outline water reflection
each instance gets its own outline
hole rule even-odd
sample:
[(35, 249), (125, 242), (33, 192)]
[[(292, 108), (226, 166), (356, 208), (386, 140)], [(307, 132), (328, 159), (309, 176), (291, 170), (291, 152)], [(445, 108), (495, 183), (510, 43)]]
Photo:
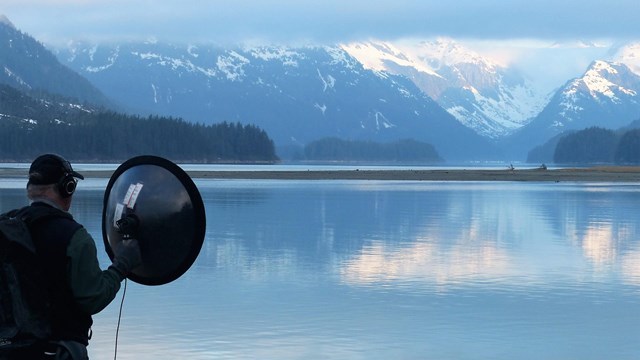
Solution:
[(535, 200), (536, 206), (540, 206), (548, 216), (546, 221), (551, 224), (554, 234), (580, 250), (583, 257), (590, 266), (590, 273), (595, 277), (594, 281), (606, 281), (619, 271), (627, 281), (638, 284), (637, 271), (638, 236), (640, 232), (638, 217), (638, 206), (640, 202), (640, 192), (638, 186), (631, 184), (607, 184), (573, 185), (569, 184), (555, 187), (549, 195)]
[(447, 250), (439, 248), (437, 244), (426, 242), (418, 242), (413, 247), (389, 249), (383, 244), (378, 243), (368, 246), (352, 259), (344, 263), (340, 269), (343, 281), (349, 284), (370, 284), (376, 286), (386, 283), (395, 283), (407, 287), (416, 286), (416, 282), (435, 283), (441, 285), (477, 281), (501, 279), (515, 273), (517, 267), (510, 263), (507, 252), (495, 247), (470, 247), (459, 245)]
[(626, 281), (634, 284), (635, 285), (640, 286), (640, 250), (637, 249), (629, 252), (622, 256), (621, 264), (622, 274), (625, 280)]
[[(195, 264), (181, 279), (161, 287), (130, 286), (125, 307), (126, 336), (121, 339), (119, 359), (183, 358), (210, 359), (264, 358), (297, 359), (303, 358), (370, 359), (409, 358), (476, 359), (639, 358), (640, 348), (637, 343), (640, 324), (640, 248), (639, 238), (640, 184), (497, 183), (324, 181), (256, 181), (197, 180), (207, 211), (207, 239)], [(97, 241), (102, 241), (100, 215), (105, 184), (89, 183), (79, 192), (73, 211)], [(117, 317), (117, 303), (97, 316), (90, 353), (95, 360), (113, 358), (113, 332)], [(1, 206), (10, 207), (24, 200), (22, 188), (0, 189)], [(103, 264), (107, 263), (102, 244), (97, 245)]]
[[(225, 223), (224, 234), (216, 230), (209, 235), (217, 239), (218, 261), (240, 261), (244, 270), (264, 275), (266, 267), (279, 272), (295, 271), (305, 267), (320, 268), (336, 274), (347, 284), (370, 284), (383, 283), (404, 286), (417, 282), (436, 284), (485, 282), (512, 283), (521, 286), (524, 275), (532, 283), (554, 282), (552, 274), (577, 277), (575, 272), (563, 273), (563, 269), (572, 268), (596, 272), (612, 271), (611, 266), (621, 265), (620, 256), (636, 243), (637, 223), (634, 217), (639, 199), (636, 193), (623, 188), (624, 195), (620, 195), (612, 184), (607, 191), (582, 192), (577, 185), (467, 184), (397, 184), (357, 183), (339, 184), (321, 183), (316, 188), (293, 183), (277, 190), (277, 195), (268, 196), (269, 189), (261, 189), (251, 203), (245, 199), (232, 204), (214, 201), (219, 197), (213, 197), (208, 209), (216, 220)], [(254, 219), (251, 226), (233, 227), (233, 219), (241, 217)], [(582, 251), (580, 258), (570, 247), (578, 247)]]
[[(563, 269), (572, 268), (594, 272), (610, 272), (614, 266), (625, 266), (621, 259), (637, 246), (637, 206), (640, 202), (640, 193), (636, 187), (610, 185), (597, 191), (584, 191), (578, 185), (536, 184), (499, 184), (381, 183), (371, 182), (317, 183), (313, 186), (296, 182), (274, 183), (274, 188), (234, 189), (232, 184), (222, 182), (209, 192), (206, 199), (208, 213), (214, 224), (224, 224), (209, 230), (208, 236), (216, 241), (206, 245), (204, 251), (212, 256), (217, 268), (227, 269), (233, 266), (258, 276), (270, 271), (287, 273), (312, 269), (333, 273), (347, 284), (394, 284), (401, 286), (418, 282), (441, 285), (480, 282), (512, 283), (520, 286), (525, 275), (533, 283), (555, 282), (548, 272), (560, 274)], [(580, 278), (575, 271), (561, 275)], [(581, 254), (571, 251), (573, 247), (580, 248)]]
[[(562, 353), (579, 357), (639, 354), (637, 347), (623, 342), (639, 330), (637, 321), (600, 304), (626, 309), (622, 313), (636, 312), (637, 288), (628, 288), (623, 284), (638, 285), (638, 187), (625, 185), (583, 186), (576, 184), (321, 182), (315, 183), (279, 182), (262, 184), (252, 190), (261, 194), (252, 201), (208, 203), (208, 212), (224, 226), (212, 230), (209, 254), (215, 253), (215, 271), (251, 284), (299, 284), (307, 293), (312, 283), (327, 294), (312, 292), (316, 298), (294, 296), (289, 311), (277, 315), (290, 319), (320, 313), (303, 326), (329, 327), (337, 335), (342, 327), (379, 330), (386, 340), (364, 340), (366, 358), (409, 357), (430, 349), (443, 358), (504, 358), (489, 349), (497, 348), (518, 358), (530, 358), (535, 349), (537, 358), (553, 358)], [(363, 303), (335, 295), (341, 284), (357, 294), (378, 305), (362, 307)], [(390, 322), (367, 319), (381, 311), (397, 320)], [(233, 183), (217, 183), (212, 192), (228, 192)], [(274, 330), (278, 334), (303, 347), (309, 343)], [(335, 310), (335, 301), (345, 301), (345, 309)], [(353, 343), (338, 348), (354, 350)], [(601, 324), (602, 317), (610, 320), (609, 325)], [(391, 351), (399, 345), (407, 351)], [(355, 320), (339, 321), (341, 315)], [(409, 326), (411, 334), (399, 329)], [(353, 339), (351, 332), (342, 338)], [(442, 302), (432, 295), (444, 296)], [(287, 348), (284, 341), (276, 347)]]

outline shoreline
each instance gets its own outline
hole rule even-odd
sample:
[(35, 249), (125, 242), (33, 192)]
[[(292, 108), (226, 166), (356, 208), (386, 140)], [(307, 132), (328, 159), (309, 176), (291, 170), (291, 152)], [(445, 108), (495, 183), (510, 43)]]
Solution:
[[(640, 182), (640, 167), (612, 166), (600, 166), (602, 167), (547, 169), (458, 169), (448, 170), (444, 169), (432, 170), (308, 170), (304, 171), (272, 170), (239, 171), (229, 170), (220, 171), (216, 170), (186, 171), (192, 179), (242, 179), (249, 180), (253, 179), (276, 180), (380, 180), (403, 181), (527, 181), (552, 182)], [(27, 169), (0, 168), (0, 177), (27, 177)], [(86, 170), (81, 172), (87, 178), (110, 178), (114, 171), (106, 170)]]

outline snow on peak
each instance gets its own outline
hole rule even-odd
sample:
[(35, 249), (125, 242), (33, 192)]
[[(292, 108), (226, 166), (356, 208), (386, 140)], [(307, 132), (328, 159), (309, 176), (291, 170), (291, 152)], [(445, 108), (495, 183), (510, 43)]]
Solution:
[[(88, 72), (99, 72), (105, 70), (109, 68), (115, 64), (120, 52), (120, 48), (118, 45), (109, 56), (106, 63), (102, 65), (98, 66), (87, 66), (83, 69)], [(90, 49), (89, 53), (89, 57), (92, 62), (94, 61), (94, 57), (97, 50), (97, 46), (95, 46)]]
[(463, 46), (452, 39), (440, 37), (433, 41), (421, 41), (418, 50), (418, 56), (422, 59), (427, 59), (432, 63), (434, 67), (439, 67), (443, 65), (452, 66), (463, 64), (472, 64), (481, 65), (489, 69), (495, 69), (498, 65), (477, 53)]
[(251, 62), (246, 58), (234, 51), (229, 51), (226, 56), (219, 56), (216, 64), (219, 70), (224, 74), (225, 74), (227, 79), (233, 81), (241, 81), (245, 77), (244, 66)]
[(253, 57), (265, 61), (280, 60), (284, 66), (298, 67), (298, 61), (305, 58), (304, 54), (300, 53), (284, 47), (272, 46), (265, 46), (261, 47), (255, 47), (244, 50)]
[(593, 99), (600, 99), (603, 97), (608, 98), (612, 103), (620, 103), (619, 95), (634, 96), (638, 95), (635, 90), (627, 88), (615, 82), (619, 74), (619, 69), (625, 65), (618, 63), (599, 60), (593, 62), (589, 69), (585, 73), (582, 78), (575, 79), (569, 88), (564, 91), (565, 98), (575, 98), (575, 94), (582, 88), (586, 88)]
[(483, 135), (491, 137), (503, 136), (525, 124), (542, 109), (548, 98), (534, 90), (526, 79), (518, 74), (448, 38), (438, 38), (434, 40), (408, 43), (404, 42), (393, 43), (381, 42), (354, 43), (342, 46), (344, 50), (360, 61), (366, 67), (380, 74), (390, 73), (407, 76), (427, 95), (437, 102), (462, 123)]
[(358, 60), (341, 46), (335, 46), (331, 47), (329, 46), (325, 46), (324, 49), (331, 57), (334, 60), (330, 63), (333, 65), (343, 64), (347, 68), (352, 70), (356, 68), (358, 64)]
[(435, 76), (439, 76), (434, 70), (418, 59), (410, 57), (402, 51), (391, 44), (386, 42), (368, 42), (366, 43), (354, 43), (341, 45), (341, 48), (361, 63), (365, 68), (380, 72), (381, 71), (386, 71), (387, 67), (386, 63), (391, 62), (404, 67), (411, 67), (421, 72)]
[(616, 74), (619, 72), (613, 67), (621, 65), (618, 63), (610, 63), (605, 61), (599, 60), (595, 60), (597, 61), (594, 61), (591, 67), (586, 73), (586, 75), (596, 73), (601, 74), (604, 72), (611, 74)]

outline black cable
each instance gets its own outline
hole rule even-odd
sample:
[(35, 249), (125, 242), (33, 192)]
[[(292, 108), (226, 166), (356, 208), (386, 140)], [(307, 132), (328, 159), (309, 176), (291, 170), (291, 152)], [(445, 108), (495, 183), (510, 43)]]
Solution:
[(127, 278), (125, 278), (124, 281), (124, 287), (120, 306), (119, 311), (117, 326), (116, 330), (115, 341), (114, 356), (114, 360), (117, 360), (118, 338), (120, 325), (123, 307), (127, 286)]

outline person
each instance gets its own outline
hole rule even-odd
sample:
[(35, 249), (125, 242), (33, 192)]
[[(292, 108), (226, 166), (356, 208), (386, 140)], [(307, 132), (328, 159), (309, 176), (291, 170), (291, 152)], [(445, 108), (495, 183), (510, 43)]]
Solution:
[(141, 264), (140, 248), (136, 239), (122, 241), (114, 251), (113, 263), (105, 270), (101, 270), (97, 257), (96, 245), (88, 231), (69, 214), (78, 180), (85, 178), (79, 173), (74, 171), (70, 163), (61, 156), (54, 154), (45, 154), (36, 158), (30, 166), (27, 187), (27, 196), (30, 201), (29, 207), (48, 207), (64, 215), (48, 217), (33, 225), (30, 229), (38, 260), (43, 265), (51, 304), (51, 321), (52, 333), (50, 341), (40, 347), (30, 349), (31, 354), (25, 357), (31, 359), (88, 359), (87, 350), (88, 342), (91, 336), (92, 316), (102, 310), (115, 298), (121, 283), (133, 269)]

